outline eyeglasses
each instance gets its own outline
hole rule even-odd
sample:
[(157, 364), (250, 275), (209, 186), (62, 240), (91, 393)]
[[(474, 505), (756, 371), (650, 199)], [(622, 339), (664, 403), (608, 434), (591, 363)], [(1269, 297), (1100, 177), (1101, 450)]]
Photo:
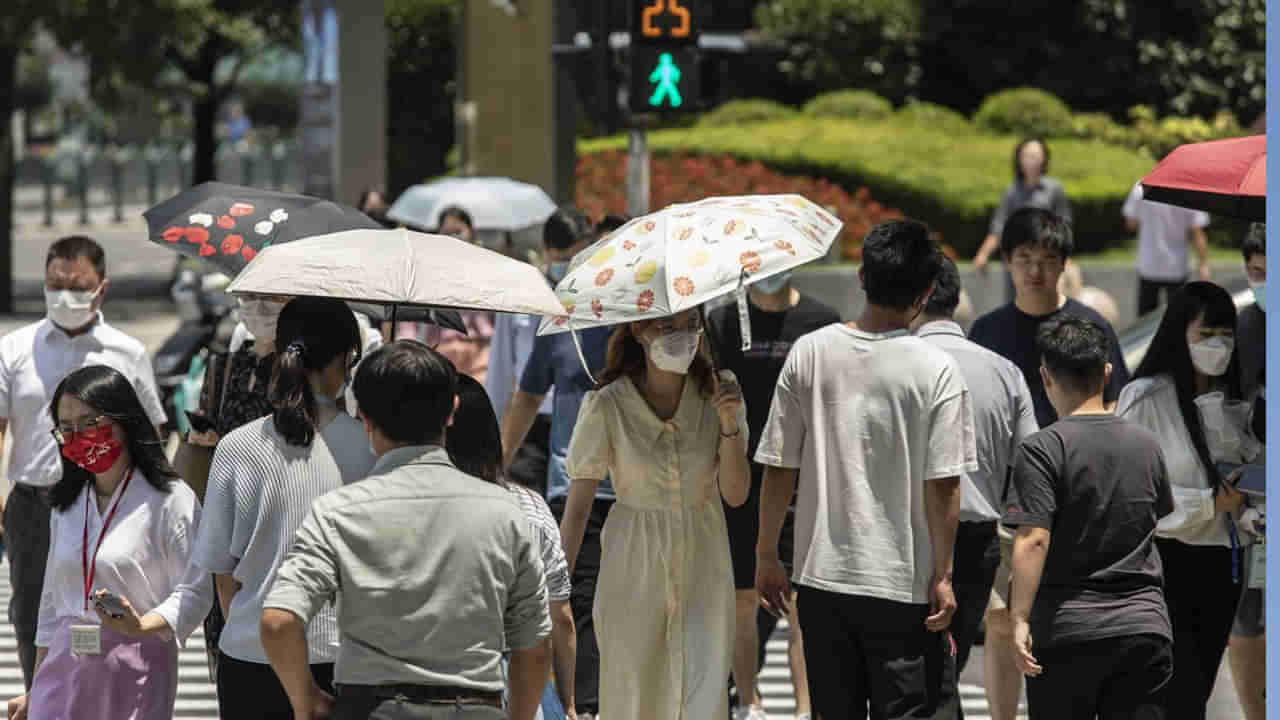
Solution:
[(65, 445), (69, 438), (79, 433), (87, 432), (101, 426), (110, 419), (104, 414), (77, 421), (59, 424), (50, 431), (57, 445)]
[(1020, 272), (1027, 272), (1034, 268), (1047, 272), (1052, 272), (1061, 269), (1064, 263), (1063, 258), (1049, 258), (1035, 259), (1024, 257), (1016, 257), (1011, 262), (1011, 266)]

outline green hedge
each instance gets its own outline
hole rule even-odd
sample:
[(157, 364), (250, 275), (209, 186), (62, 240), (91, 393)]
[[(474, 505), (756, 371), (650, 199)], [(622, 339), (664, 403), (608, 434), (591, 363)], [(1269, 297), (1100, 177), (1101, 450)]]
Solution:
[(802, 111), (807, 115), (817, 117), (835, 117), (853, 119), (885, 119), (893, 113), (893, 106), (888, 100), (870, 91), (854, 89), (849, 89), (820, 94), (805, 105)]
[(1061, 100), (1052, 94), (1037, 88), (1023, 87), (1005, 90), (987, 96), (974, 116), (974, 122), (978, 127), (992, 132), (1016, 134), (1026, 136), (1061, 137), (1073, 135), (1072, 115), (1070, 108)]
[[(977, 132), (941, 132), (933, 128), (907, 125), (892, 118), (885, 121), (857, 121), (829, 118), (804, 118), (753, 125), (749, 128), (701, 127), (652, 133), (648, 141), (655, 152), (674, 151), (729, 155), (748, 160), (757, 160), (779, 170), (823, 176), (852, 190), (865, 186), (876, 201), (931, 224), (964, 257), (971, 257), (986, 234), (989, 218), (1011, 180), (1011, 151), (1019, 138), (1011, 135), (994, 135)], [(1077, 245), (1081, 252), (1095, 252), (1126, 241), (1127, 236), (1120, 209), (1131, 186), (1154, 166), (1150, 158), (1143, 153), (1091, 140), (1059, 139), (1051, 141), (1052, 175), (1063, 182), (1073, 205)], [(580, 153), (625, 148), (625, 138), (615, 137), (581, 142)]]
[(700, 117), (696, 125), (702, 127), (719, 127), (745, 125), (782, 120), (796, 117), (800, 114), (793, 108), (771, 100), (763, 99), (740, 99), (728, 101)]

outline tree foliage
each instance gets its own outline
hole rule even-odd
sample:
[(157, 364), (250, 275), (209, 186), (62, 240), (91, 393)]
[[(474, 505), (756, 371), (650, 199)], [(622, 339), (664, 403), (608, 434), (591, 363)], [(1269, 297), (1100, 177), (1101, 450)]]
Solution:
[(454, 143), (455, 135), (453, 109), (456, 92), (456, 55), (455, 30), (459, 21), (459, 4), (451, 0), (387, 0), (388, 59), (388, 187), (393, 197), (408, 186), (444, 172), (446, 168), (446, 157)]

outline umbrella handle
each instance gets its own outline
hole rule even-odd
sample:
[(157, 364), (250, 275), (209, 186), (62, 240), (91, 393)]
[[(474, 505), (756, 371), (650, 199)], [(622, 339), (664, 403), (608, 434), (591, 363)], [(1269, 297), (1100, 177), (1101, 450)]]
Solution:
[(703, 336), (706, 341), (710, 356), (713, 376), (717, 374), (721, 366), (719, 354), (714, 337), (714, 334), (710, 332), (710, 327), (704, 303), (698, 306), (698, 310), (704, 331)]
[(594, 377), (584, 355), (577, 332), (573, 327), (573, 322), (570, 316), (569, 323), (569, 332), (573, 341), (579, 360), (593, 387), (597, 386), (598, 382)]

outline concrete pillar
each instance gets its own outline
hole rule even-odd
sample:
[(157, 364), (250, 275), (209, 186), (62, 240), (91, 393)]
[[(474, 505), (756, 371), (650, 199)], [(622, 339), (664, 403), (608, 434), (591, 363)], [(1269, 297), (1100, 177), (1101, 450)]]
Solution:
[(457, 135), (462, 152), (463, 171), (469, 175), (504, 176), (539, 185), (559, 202), (572, 201), (572, 163), (565, 160), (565, 144), (572, 153), (572, 129), (567, 134), (557, 115), (572, 111), (572, 103), (564, 103), (565, 111), (557, 113), (557, 96), (565, 92), (567, 83), (559, 80), (551, 51), (554, 39), (568, 30), (558, 13), (556, 0), (519, 0), (509, 6), (489, 0), (463, 0), (463, 15), (459, 41), (459, 99)]
[(305, 193), (355, 205), (363, 188), (386, 186), (387, 90), (387, 60), (384, 0), (305, 0), (302, 4), (304, 68), (301, 121)]

